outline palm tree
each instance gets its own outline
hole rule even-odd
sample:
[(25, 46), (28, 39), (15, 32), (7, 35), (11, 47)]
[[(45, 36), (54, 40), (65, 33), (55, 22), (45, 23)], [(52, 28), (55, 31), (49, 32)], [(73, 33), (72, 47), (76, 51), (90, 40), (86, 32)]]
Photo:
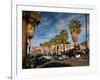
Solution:
[(78, 38), (81, 31), (81, 25), (80, 21), (76, 18), (73, 18), (70, 23), (69, 28), (70, 26), (70, 31), (72, 38), (72, 39), (75, 45), (78, 41)]
[(62, 44), (68, 43), (67, 42), (68, 38), (68, 32), (66, 30), (62, 30), (60, 33), (60, 39)]
[(66, 30), (62, 30), (60, 33), (60, 43), (63, 44), (63, 53), (65, 50), (65, 44), (67, 43), (68, 37), (68, 32)]
[(29, 46), (30, 41), (34, 34), (36, 27), (40, 22), (40, 16), (36, 13), (38, 12), (30, 11), (22, 11), (22, 58), (24, 59), (27, 55), (27, 47), (28, 47), (30, 51), (30, 44)]
[(73, 18), (70, 23), (69, 28), (70, 26), (70, 34), (71, 32), (72, 39), (74, 43), (75, 54), (76, 54), (77, 48), (76, 44), (77, 45), (79, 35), (81, 31), (81, 26), (80, 22), (77, 18)]

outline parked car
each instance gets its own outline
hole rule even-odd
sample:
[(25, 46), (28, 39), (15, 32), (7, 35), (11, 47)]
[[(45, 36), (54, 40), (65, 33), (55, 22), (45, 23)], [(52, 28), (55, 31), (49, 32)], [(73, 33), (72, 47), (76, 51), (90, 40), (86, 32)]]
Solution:
[(62, 56), (64, 59), (69, 57), (66, 55), (62, 55)]
[(55, 60), (64, 60), (65, 58), (64, 54), (63, 56), (61, 55), (57, 55), (53, 57)]
[(64, 58), (62, 57), (58, 57), (59, 60), (64, 60)]
[(51, 60), (52, 58), (52, 56), (42, 56), (46, 59)]

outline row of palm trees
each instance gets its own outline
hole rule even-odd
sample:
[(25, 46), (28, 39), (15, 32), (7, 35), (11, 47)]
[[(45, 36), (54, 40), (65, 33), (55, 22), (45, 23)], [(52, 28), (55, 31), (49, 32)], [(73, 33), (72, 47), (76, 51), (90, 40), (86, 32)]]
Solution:
[(67, 42), (68, 38), (68, 32), (66, 30), (62, 30), (59, 35), (57, 35), (53, 38), (47, 42), (41, 43), (40, 46), (43, 47), (51, 47), (53, 45), (61, 44), (65, 44)]
[[(40, 46), (44, 47), (48, 47), (48, 48), (52, 46), (52, 45), (63, 44), (69, 43), (68, 40), (68, 32), (66, 30), (62, 30), (60, 33), (60, 34), (57, 35), (52, 39), (47, 42), (41, 43)], [(77, 44), (79, 35), (81, 31), (81, 23), (80, 22), (77, 18), (73, 18), (70, 23), (69, 26), (70, 31), (72, 38), (73, 41), (75, 46)]]

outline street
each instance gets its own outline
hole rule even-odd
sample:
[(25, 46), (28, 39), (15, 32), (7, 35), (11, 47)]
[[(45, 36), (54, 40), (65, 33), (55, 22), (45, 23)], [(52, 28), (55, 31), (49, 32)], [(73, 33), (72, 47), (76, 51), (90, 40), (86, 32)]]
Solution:
[(80, 66), (89, 66), (89, 59), (83, 59), (79, 58), (81, 59), (71, 58), (66, 58), (68, 59), (60, 60), (52, 60), (43, 64), (36, 67), (37, 68), (42, 68), (55, 67), (67, 67)]

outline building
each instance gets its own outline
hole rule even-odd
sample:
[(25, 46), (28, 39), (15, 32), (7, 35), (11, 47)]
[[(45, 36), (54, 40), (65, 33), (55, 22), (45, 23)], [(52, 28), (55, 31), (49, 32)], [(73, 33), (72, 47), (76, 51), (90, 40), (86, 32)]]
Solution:
[(56, 44), (58, 45), (53, 45), (49, 47), (47, 47), (47, 46), (42, 48), (45, 50), (45, 54), (62, 54), (62, 53), (71, 49), (74, 48), (74, 45), (68, 44)]

